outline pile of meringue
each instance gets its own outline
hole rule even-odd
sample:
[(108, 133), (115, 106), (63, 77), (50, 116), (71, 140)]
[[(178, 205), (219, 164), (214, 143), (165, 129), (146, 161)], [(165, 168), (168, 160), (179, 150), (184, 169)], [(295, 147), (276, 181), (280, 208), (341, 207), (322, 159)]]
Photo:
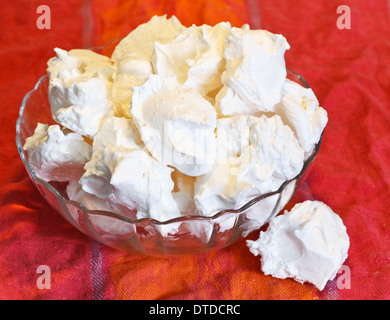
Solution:
[(237, 209), (259, 195), (277, 190), (283, 182), (297, 176), (319, 140), (328, 120), (326, 111), (322, 108), (312, 90), (287, 79), (284, 53), (290, 46), (283, 36), (263, 30), (251, 30), (247, 24), (238, 29), (226, 21), (213, 26), (206, 25), (185, 27), (174, 17), (154, 16), (150, 21), (139, 26), (118, 43), (111, 57), (104, 56), (87, 49), (64, 50), (55, 48), (56, 56), (48, 60), (49, 94), (50, 108), (55, 125), (38, 124), (33, 135), (27, 139), (24, 147), (29, 153), (28, 159), (37, 176), (46, 181), (68, 182), (67, 192), (70, 200), (75, 200), (92, 210), (107, 210), (116, 212), (132, 219), (151, 218), (162, 221), (190, 214), (194, 215), (211, 216), (224, 209)]
[(79, 187), (78, 198), (91, 196), (98, 197), (107, 209), (121, 213), (135, 219), (148, 217), (163, 221), (186, 214), (212, 215), (224, 209), (237, 209), (258, 195), (277, 190), (283, 182), (299, 174), (306, 159), (318, 141), (327, 121), (327, 113), (319, 104), (313, 91), (287, 79), (284, 55), (289, 45), (284, 37), (262, 30), (250, 30), (247, 24), (238, 29), (225, 22), (212, 26), (207, 25), (184, 27), (176, 17), (154, 16), (150, 21), (139, 26), (119, 42), (110, 58), (86, 49), (64, 50), (55, 48), (56, 56), (48, 61), (49, 88), (48, 92), (52, 115), (57, 125), (38, 124), (34, 134), (27, 139), (24, 148), (29, 152), (29, 161), (39, 178), (48, 181), (69, 181), (72, 195)]

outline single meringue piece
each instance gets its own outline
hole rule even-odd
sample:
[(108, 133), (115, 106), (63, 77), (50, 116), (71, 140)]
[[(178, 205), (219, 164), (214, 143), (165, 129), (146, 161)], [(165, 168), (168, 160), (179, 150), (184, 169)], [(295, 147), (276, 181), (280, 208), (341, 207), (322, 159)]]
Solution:
[(115, 80), (112, 89), (112, 93), (114, 100), (115, 116), (131, 118), (129, 111), (133, 87), (142, 85), (153, 71), (153, 67), (151, 62), (151, 58), (154, 51), (154, 45), (157, 43), (163, 44), (172, 40), (185, 29), (175, 16), (168, 19), (166, 15), (162, 16), (154, 16), (147, 22), (140, 25), (126, 36), (120, 42), (116, 47), (111, 57), (113, 61), (117, 62), (118, 67), (115, 76)]
[(107, 203), (126, 207), (130, 210), (137, 210), (136, 219), (151, 218), (162, 221), (181, 216), (172, 193), (174, 185), (171, 176), (173, 169), (159, 163), (146, 152), (138, 139), (137, 132), (130, 119), (114, 117), (106, 121), (94, 140), (92, 158), (85, 166), (86, 171), (79, 181), (83, 190), (106, 200)]
[(286, 50), (290, 47), (285, 38), (281, 35), (273, 34), (264, 30), (249, 30), (233, 27), (230, 32), (225, 41), (224, 52), (224, 57), (226, 61), (226, 69), (222, 74), (221, 80), (224, 86), (216, 97), (216, 106), (223, 115), (229, 115), (242, 114), (253, 115), (261, 111), (265, 112), (272, 111), (275, 104), (281, 100), (282, 88), (286, 78), (287, 73), (285, 65), (284, 54)]
[[(117, 206), (113, 203), (84, 191), (78, 181), (70, 181), (66, 188), (67, 195), (70, 201), (74, 201), (82, 205), (87, 209), (91, 211), (103, 211), (109, 213), (113, 212), (121, 214), (129, 218), (135, 219), (135, 212), (131, 212), (128, 208), (121, 206)], [(100, 237), (105, 238), (114, 238), (119, 235), (124, 235), (128, 236), (133, 233), (135, 233), (135, 227), (133, 224), (122, 221), (116, 217), (100, 213), (98, 214), (88, 214), (88, 218), (95, 230), (99, 230)], [(69, 211), (75, 221), (79, 222), (80, 219), (84, 219), (85, 217), (80, 216), (77, 206), (69, 205), (68, 206)]]
[(73, 180), (77, 180), (84, 174), (84, 164), (90, 160), (92, 152), (91, 146), (85, 141), (81, 135), (71, 132), (65, 128), (61, 129), (59, 125), (51, 125), (38, 123), (33, 135), (26, 139), (23, 149), (28, 151), (28, 162), (33, 167), (35, 172), (40, 179), (47, 181), (59, 181), (61, 182)]
[(172, 179), (174, 183), (173, 195), (179, 209), (182, 214), (192, 215), (197, 214), (196, 208), (194, 200), (194, 186), (196, 178), (194, 177), (188, 176), (184, 174), (177, 170), (172, 171)]
[(297, 83), (290, 80), (287, 78), (282, 91), (282, 100), (275, 107), (275, 112), (280, 115), (284, 123), (290, 126), (294, 132), (300, 144), (308, 156), (312, 152), (314, 147), (319, 141), (322, 133), (328, 121), (327, 113), (326, 110), (319, 106), (319, 102), (312, 89), (303, 87)]
[(110, 88), (113, 78), (113, 73), (116, 67), (109, 58), (87, 50), (82, 49), (67, 51), (57, 48), (55, 50), (57, 56), (48, 61), (49, 88), (48, 91), (51, 110), (53, 117), (55, 121), (71, 130), (91, 139), (98, 131), (105, 120), (113, 115), (113, 111), (110, 93)]
[(216, 113), (214, 107), (195, 90), (178, 83), (175, 77), (166, 78), (158, 75), (151, 75), (142, 86), (133, 88), (133, 95), (131, 105), (131, 115), (141, 135), (142, 139), (152, 156), (162, 164), (171, 166), (190, 176), (197, 176), (207, 173), (213, 165), (215, 157), (215, 141)]
[(292, 278), (300, 283), (309, 282), (315, 285), (319, 290), (323, 290), (327, 282), (334, 279), (339, 269), (348, 256), (349, 238), (342, 220), (331, 208), (322, 202), (307, 200), (294, 206), (289, 213), (287, 209), (283, 214), (276, 217), (271, 221), (266, 231), (261, 231), (259, 239), (255, 241), (247, 240), (248, 249), (256, 256), (260, 254), (263, 273), (278, 278)]
[(214, 26), (205, 25), (199, 26), (194, 25), (181, 32), (176, 38), (169, 42), (165, 43), (160, 43), (156, 42), (154, 45), (154, 52), (151, 59), (156, 74), (166, 77), (176, 77), (178, 82), (194, 89), (204, 96), (222, 86), (221, 79), (221, 75), (225, 67), (225, 62), (223, 56), (223, 47), (224, 41), (231, 28), (230, 23), (222, 22)]
[(294, 178), (302, 170), (304, 151), (300, 146), (291, 129), (283, 123), (279, 116), (275, 115), (271, 117), (262, 116), (262, 117), (239, 115), (229, 118), (222, 118), (217, 120), (217, 159), (212, 169), (208, 173), (197, 178), (195, 185), (195, 202), (199, 211), (204, 215), (212, 215), (222, 210), (229, 209), (238, 209), (243, 205), (257, 196), (277, 190), (284, 181)]

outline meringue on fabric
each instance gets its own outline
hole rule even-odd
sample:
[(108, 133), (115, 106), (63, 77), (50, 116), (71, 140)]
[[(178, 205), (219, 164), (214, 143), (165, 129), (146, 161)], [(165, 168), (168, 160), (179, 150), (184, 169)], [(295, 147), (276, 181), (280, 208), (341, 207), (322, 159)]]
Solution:
[(307, 200), (294, 206), (289, 213), (287, 209), (283, 214), (276, 217), (271, 221), (266, 231), (261, 231), (259, 239), (255, 241), (247, 240), (247, 244), (251, 253), (261, 256), (261, 265), (263, 273), (278, 278), (292, 278), (300, 283), (309, 282), (315, 285), (319, 290), (323, 290), (327, 282), (334, 279), (339, 269), (347, 257), (350, 243), (343, 221), (331, 208), (322, 202)]
[[(154, 219), (162, 222), (186, 215), (201, 215), (210, 217), (223, 210), (238, 209), (257, 197), (278, 190), (283, 183), (296, 177), (301, 171), (306, 160), (319, 140), (328, 120), (326, 111), (321, 107), (313, 92), (287, 79), (284, 55), (290, 47), (284, 36), (263, 30), (251, 30), (248, 24), (238, 28), (225, 21), (215, 25), (183, 26), (177, 18), (165, 15), (153, 17), (133, 30), (116, 45), (110, 58), (85, 49), (69, 50), (55, 49), (56, 56), (49, 60), (47, 70), (49, 81), (48, 95), (53, 118), (60, 126), (51, 126), (39, 124), (34, 135), (26, 140), (25, 148), (29, 153), (29, 160), (39, 176), (46, 181), (70, 181), (67, 194), (70, 198), (87, 206), (117, 213), (132, 219)], [(214, 221), (177, 221), (168, 224), (156, 225), (163, 235), (191, 233), (207, 243), (215, 230), (228, 230), (235, 226), (236, 217), (229, 214)], [(253, 228), (260, 228), (279, 199), (277, 194), (262, 202), (264, 217), (259, 217), (254, 209), (245, 213)], [(100, 229), (115, 231), (107, 219), (97, 218)]]

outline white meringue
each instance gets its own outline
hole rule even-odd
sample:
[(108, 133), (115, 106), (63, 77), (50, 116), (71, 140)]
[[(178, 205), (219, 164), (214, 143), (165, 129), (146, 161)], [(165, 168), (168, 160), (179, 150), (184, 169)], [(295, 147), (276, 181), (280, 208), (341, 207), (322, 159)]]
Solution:
[(255, 256), (260, 255), (263, 273), (279, 278), (292, 278), (300, 283), (309, 282), (315, 285), (319, 290), (323, 290), (328, 280), (333, 280), (339, 269), (348, 256), (349, 240), (345, 227), (340, 217), (333, 212), (331, 208), (322, 202), (308, 200), (294, 206), (290, 211), (278, 216), (271, 221), (266, 231), (261, 231), (258, 241), (247, 240), (247, 244), (250, 250)]
[(140, 25), (125, 37), (120, 42), (116, 47), (111, 57), (118, 65), (114, 83), (112, 89), (112, 93), (114, 101), (116, 116), (130, 117), (129, 111), (133, 87), (143, 84), (151, 73), (153, 73), (153, 68), (151, 62), (151, 57), (154, 51), (154, 44), (159, 43), (163, 44), (172, 40), (181, 32), (186, 28), (180, 24), (178, 19), (174, 16), (168, 19), (166, 15), (162, 16), (154, 16), (146, 23)]
[(196, 91), (178, 83), (175, 77), (166, 78), (156, 75), (150, 75), (149, 79), (141, 86), (133, 88), (133, 95), (131, 105), (131, 115), (149, 152), (162, 164), (171, 166), (190, 176), (199, 176), (209, 171), (213, 165), (215, 157), (215, 142), (216, 112), (212, 105)]
[(92, 148), (79, 134), (71, 132), (65, 129), (61, 129), (59, 125), (51, 125), (38, 123), (33, 135), (26, 139), (23, 149), (28, 151), (28, 161), (32, 166), (37, 176), (43, 180), (48, 181), (65, 181), (76, 180), (80, 178), (84, 172), (83, 168), (85, 163), (90, 159), (92, 152)]
[[(168, 19), (166, 15), (154, 17), (131, 32), (119, 42), (110, 58), (95, 53), (90, 50), (55, 50), (57, 56), (48, 61), (49, 99), (54, 120), (73, 131), (75, 136), (65, 133), (58, 147), (73, 140), (84, 143), (82, 136), (93, 140), (92, 149), (87, 143), (89, 154), (73, 163), (60, 151), (56, 154), (66, 163), (59, 175), (56, 165), (42, 156), (56, 150), (54, 145), (46, 146), (45, 128), (41, 127), (26, 145), (37, 168), (44, 167), (45, 179), (69, 179), (69, 197), (90, 207), (116, 212), (131, 219), (150, 218), (163, 221), (189, 214), (210, 216), (222, 210), (237, 209), (259, 196), (277, 190), (285, 181), (293, 178), (300, 173), (304, 161), (318, 141), (327, 121), (326, 111), (321, 108), (312, 90), (287, 80), (284, 56), (290, 45), (283, 36), (263, 30), (251, 30), (247, 24), (238, 29), (226, 21), (212, 26), (207, 25), (184, 27), (174, 15)], [(190, 233), (207, 242), (217, 227), (222, 232), (235, 227), (237, 216), (231, 214), (212, 221), (176, 222), (157, 226), (164, 236), (177, 232)], [(280, 201), (277, 194), (260, 203), (261, 215), (257, 214), (255, 206), (246, 212), (247, 230), (260, 227), (268, 218), (274, 207), (290, 199), (294, 183)], [(115, 233), (108, 219), (94, 220), (100, 229)]]
[(101, 130), (96, 136), (94, 141), (92, 158), (85, 166), (86, 173), (80, 178), (80, 184), (85, 191), (120, 206), (124, 206), (131, 210), (137, 210), (136, 218), (152, 218), (162, 221), (181, 216), (173, 197), (172, 192), (174, 185), (171, 177), (172, 169), (159, 163), (148, 154), (137, 141), (137, 134), (130, 119), (112, 117), (104, 124)]
[(196, 178), (182, 174), (179, 170), (174, 170), (172, 173), (172, 177), (174, 184), (173, 196), (177, 204), (178, 208), (182, 214), (191, 215), (197, 214), (196, 208), (194, 200), (194, 186)]
[(194, 89), (204, 96), (222, 86), (221, 79), (221, 75), (224, 70), (225, 66), (223, 55), (223, 43), (231, 28), (230, 23), (223, 22), (214, 26), (204, 25), (198, 27), (194, 25), (181, 32), (176, 38), (169, 42), (163, 44), (156, 42), (154, 45), (154, 52), (151, 58), (154, 68), (155, 73), (162, 76), (169, 77), (175, 76), (178, 82)]
[(282, 122), (279, 116), (275, 115), (269, 118), (265, 116), (260, 117), (239, 115), (229, 118), (217, 119), (217, 161), (210, 172), (197, 178), (195, 185), (195, 202), (199, 211), (204, 215), (211, 215), (226, 209), (237, 209), (257, 196), (277, 190), (284, 181), (295, 177), (302, 170), (304, 151), (300, 146), (291, 129)]
[(109, 92), (115, 67), (109, 58), (87, 50), (72, 50), (68, 52), (57, 47), (55, 50), (57, 56), (48, 61), (49, 89), (49, 98), (52, 114), (55, 121), (71, 130), (92, 139), (97, 132), (105, 119), (113, 115), (112, 103)]
[[(122, 206), (116, 207), (115, 204), (109, 202), (92, 194), (90, 194), (84, 191), (78, 181), (71, 181), (66, 188), (67, 195), (69, 199), (83, 205), (87, 209), (91, 211), (100, 211), (121, 213), (126, 212), (125, 216), (135, 219), (135, 213), (132, 214), (127, 208)], [(88, 214), (87, 217), (94, 229), (98, 231), (99, 236), (104, 239), (111, 238), (117, 239), (117, 235), (124, 235), (129, 236), (133, 233), (135, 233), (135, 227), (133, 224), (122, 221), (118, 218), (102, 214)], [(84, 219), (80, 215), (78, 207), (70, 204), (68, 204), (69, 211), (72, 217), (77, 223), (81, 223), (80, 219)]]
[(290, 80), (286, 79), (282, 92), (282, 101), (275, 106), (275, 112), (280, 115), (284, 123), (290, 126), (294, 132), (300, 144), (307, 154), (311, 153), (316, 143), (318, 143), (322, 133), (328, 121), (327, 113), (326, 110), (319, 106), (319, 103), (312, 89), (303, 87), (297, 83)]
[(286, 70), (284, 56), (285, 51), (290, 47), (285, 38), (281, 35), (273, 34), (264, 30), (248, 30), (233, 27), (230, 32), (225, 42), (224, 53), (224, 57), (226, 61), (226, 69), (222, 74), (222, 81), (224, 86), (216, 97), (216, 106), (223, 115), (248, 114), (252, 115), (260, 111), (273, 111), (274, 105), (280, 101), (282, 88), (286, 78)]

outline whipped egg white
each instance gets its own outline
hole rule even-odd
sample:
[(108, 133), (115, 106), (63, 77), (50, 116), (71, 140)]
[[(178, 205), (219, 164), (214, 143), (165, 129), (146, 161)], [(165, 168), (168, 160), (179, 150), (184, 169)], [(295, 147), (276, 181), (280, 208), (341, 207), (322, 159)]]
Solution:
[(164, 77), (157, 75), (150, 75), (148, 79), (143, 85), (133, 88), (133, 95), (131, 105), (131, 115), (149, 152), (162, 164), (169, 165), (190, 176), (197, 176), (207, 173), (213, 165), (215, 156), (215, 142), (216, 112), (211, 103), (195, 90), (184, 85), (180, 85), (175, 77)]
[(289, 125), (294, 132), (300, 144), (308, 156), (312, 152), (314, 147), (318, 142), (325, 127), (328, 121), (327, 113), (326, 110), (321, 107), (312, 89), (303, 87), (297, 83), (290, 80), (286, 79), (282, 89), (282, 99), (274, 108), (275, 113), (280, 115), (285, 124)]
[(91, 138), (97, 133), (105, 120), (114, 115), (110, 94), (110, 87), (112, 83), (115, 66), (109, 58), (98, 54), (88, 50), (76, 49), (68, 52), (57, 47), (55, 50), (57, 56), (48, 61), (49, 89), (49, 99), (52, 113), (54, 120), (63, 126), (84, 136)]
[(155, 43), (154, 50), (151, 60), (156, 74), (166, 77), (176, 77), (178, 82), (194, 89), (204, 96), (221, 87), (221, 75), (225, 67), (223, 55), (223, 45), (226, 37), (229, 33), (231, 29), (230, 23), (223, 22), (213, 26), (206, 25), (198, 26), (194, 25), (184, 30), (174, 39), (167, 43)]
[(261, 231), (259, 239), (255, 241), (247, 240), (247, 244), (250, 250), (255, 256), (261, 255), (261, 268), (265, 274), (278, 278), (292, 278), (300, 283), (309, 282), (315, 285), (319, 290), (323, 290), (327, 282), (335, 278), (337, 272), (348, 256), (349, 238), (342, 220), (329, 206), (322, 202), (307, 200), (294, 206), (290, 211), (276, 217), (271, 221), (266, 231)]
[(238, 209), (247, 202), (259, 195), (277, 190), (284, 181), (294, 178), (301, 170), (303, 166), (304, 152), (300, 146), (291, 129), (283, 123), (280, 117), (276, 115), (271, 117), (264, 116), (260, 117), (240, 115), (229, 118), (222, 118), (217, 120), (217, 159), (211, 171), (197, 178), (195, 185), (195, 201), (199, 210), (205, 215), (211, 215), (226, 209)]
[(91, 146), (84, 140), (82, 136), (77, 133), (71, 132), (67, 128), (62, 128), (58, 125), (51, 125), (38, 123), (33, 135), (27, 138), (25, 143), (23, 149), (28, 151), (28, 162), (34, 169), (37, 176), (43, 180), (48, 181), (67, 181), (78, 180), (83, 174), (84, 165), (91, 158), (92, 150)]
[(137, 219), (146, 218), (152, 218), (162, 221), (181, 216), (174, 198), (172, 192), (174, 186), (171, 175), (173, 169), (159, 163), (146, 152), (135, 128), (130, 119), (113, 117), (104, 123), (103, 127), (96, 136), (93, 143), (93, 151), (91, 159), (85, 166), (85, 172), (79, 181), (83, 190), (116, 205), (122, 206), (135, 211)]
[(146, 23), (140, 25), (121, 40), (119, 44), (116, 46), (111, 58), (117, 65), (115, 76), (115, 81), (112, 88), (112, 93), (115, 111), (115, 115), (130, 118), (130, 112), (129, 108), (132, 94), (132, 87), (138, 86), (144, 83), (147, 79), (149, 75), (153, 73), (153, 68), (151, 58), (154, 52), (154, 46), (157, 44), (163, 44), (173, 40), (176, 36), (186, 29), (174, 15), (168, 19), (166, 15), (162, 16), (154, 16)]
[(249, 30), (233, 27), (230, 32), (225, 41), (223, 55), (226, 61), (226, 70), (222, 73), (221, 80), (224, 86), (218, 93), (216, 97), (216, 106), (220, 111), (224, 115), (246, 114), (253, 115), (260, 111), (273, 111), (274, 105), (281, 100), (282, 93), (282, 89), (287, 74), (284, 57), (285, 51), (290, 48), (286, 39), (281, 35), (273, 34), (264, 30)]

